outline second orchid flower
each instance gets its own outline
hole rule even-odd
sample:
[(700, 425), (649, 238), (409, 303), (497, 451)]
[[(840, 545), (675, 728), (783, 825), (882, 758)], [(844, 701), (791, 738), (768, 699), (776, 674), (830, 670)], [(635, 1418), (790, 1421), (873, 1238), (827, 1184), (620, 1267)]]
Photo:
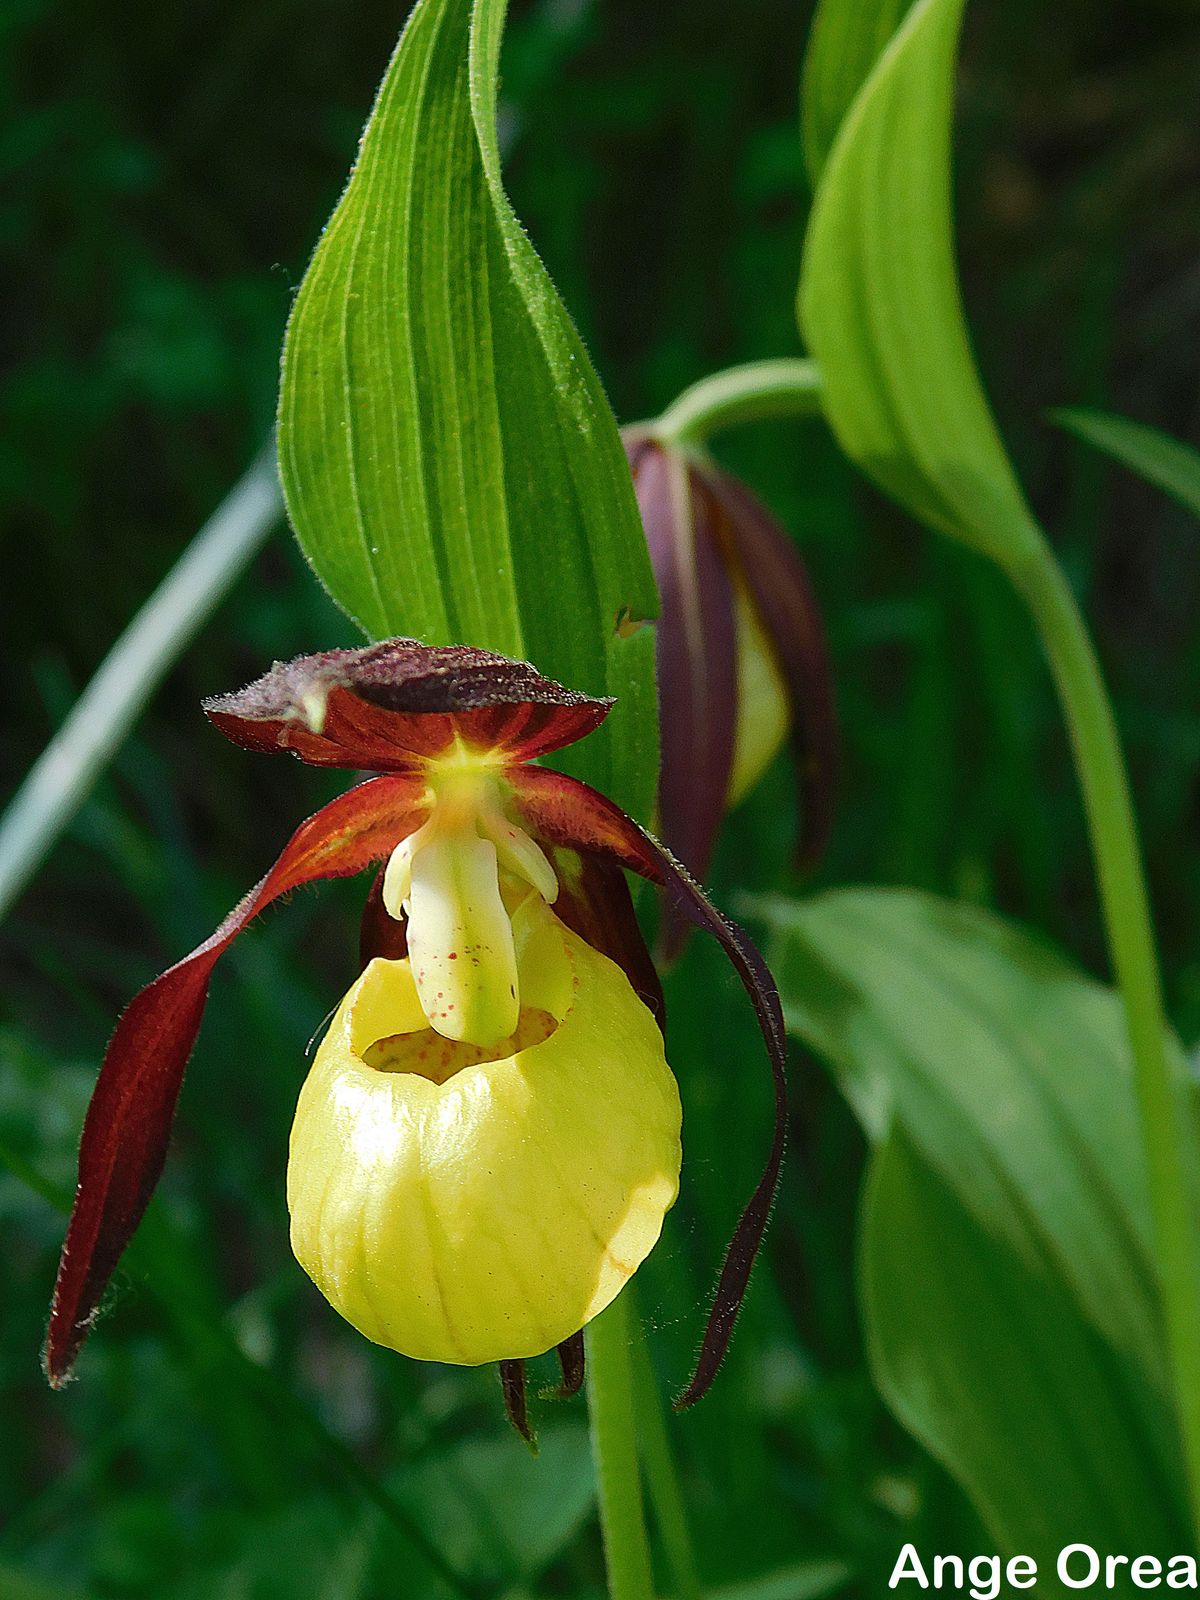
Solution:
[[(661, 601), (656, 647), (663, 752), (659, 791), (659, 824), (664, 841), (698, 878), (706, 877), (722, 817), (754, 787), (781, 746), (790, 740), (794, 760), (798, 808), (797, 861), (802, 868), (813, 865), (825, 849), (832, 818), (837, 762), (836, 717), (824, 625), (806, 569), (790, 536), (745, 485), (700, 453), (657, 436), (652, 427), (632, 427), (623, 435)], [(667, 954), (677, 953), (687, 925), (672, 917), (666, 929)]]

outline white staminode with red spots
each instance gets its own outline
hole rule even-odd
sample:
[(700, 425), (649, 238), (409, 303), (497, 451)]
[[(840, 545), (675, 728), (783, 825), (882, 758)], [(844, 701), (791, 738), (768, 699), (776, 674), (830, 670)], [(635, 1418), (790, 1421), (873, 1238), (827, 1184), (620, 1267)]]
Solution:
[(424, 825), (396, 846), (387, 865), (383, 885), (383, 903), (393, 919), (407, 918), (408, 949), (420, 1003), (431, 1028), (449, 1039), (489, 1046), (514, 1034), (522, 1012), (511, 913), (532, 888), (549, 905), (557, 899), (559, 885), (553, 869), (539, 845), (505, 814), (494, 767), (459, 743), (453, 753), (428, 763), (431, 813)]

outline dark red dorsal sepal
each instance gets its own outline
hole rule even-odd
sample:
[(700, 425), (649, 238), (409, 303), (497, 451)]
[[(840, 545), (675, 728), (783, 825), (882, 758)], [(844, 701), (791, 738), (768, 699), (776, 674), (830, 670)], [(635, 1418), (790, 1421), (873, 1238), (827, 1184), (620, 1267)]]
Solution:
[(457, 741), (497, 756), (501, 763), (527, 761), (576, 741), (600, 725), (611, 708), (611, 700), (584, 696), (540, 675), (530, 664), (466, 646), (429, 647), (409, 639), (395, 639), (358, 649), (332, 650), (276, 664), (268, 673), (239, 691), (204, 701), (204, 710), (219, 730), (236, 743), (255, 751), (285, 750), (313, 765), (380, 771), (417, 771), (426, 759), (449, 751)]

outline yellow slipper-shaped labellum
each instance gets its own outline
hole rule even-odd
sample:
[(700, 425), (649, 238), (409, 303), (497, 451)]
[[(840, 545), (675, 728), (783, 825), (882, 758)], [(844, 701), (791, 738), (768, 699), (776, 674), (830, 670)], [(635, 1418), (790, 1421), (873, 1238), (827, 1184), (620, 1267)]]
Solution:
[(365, 1336), (411, 1357), (470, 1365), (538, 1355), (570, 1337), (610, 1302), (651, 1249), (679, 1189), (681, 1113), (677, 1085), (665, 1061), (660, 1031), (621, 969), (568, 930), (534, 893), (513, 915), (522, 1007), (515, 1034), (490, 1049), (448, 1039), (428, 1027), (408, 961), (373, 960), (341, 1004), (301, 1093), (291, 1137), (288, 1188), (292, 1243), (297, 1259), (334, 1307)]

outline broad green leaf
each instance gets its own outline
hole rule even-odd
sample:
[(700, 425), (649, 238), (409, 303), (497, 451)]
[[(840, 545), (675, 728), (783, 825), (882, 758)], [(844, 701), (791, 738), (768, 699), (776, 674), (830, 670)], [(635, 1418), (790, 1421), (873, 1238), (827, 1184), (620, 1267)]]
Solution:
[(911, 0), (820, 0), (813, 18), (803, 68), (801, 106), (803, 143), (808, 172), (814, 184), (819, 178), (847, 110), (907, 10)]
[(1164, 1557), (1189, 1548), (1175, 1481), (1167, 1476), (1144, 1418), (1132, 1404), (1110, 1347), (1082, 1317), (1060, 1278), (1031, 1266), (1006, 1240), (984, 1226), (917, 1148), (906, 1126), (899, 1122), (873, 1157), (864, 1199), (860, 1248), (861, 1289), (871, 1364), (877, 1383), (897, 1417), (966, 1488), (1001, 1554), (1030, 1554), (1039, 1563), (1038, 1594), (1066, 1594), (1054, 1577), (1057, 1554), (1067, 1543), (1086, 1541), (1103, 1554), (1153, 1553)]
[(655, 616), (657, 599), (629, 474), (613, 416), (583, 346), (502, 191), (496, 135), (496, 73), (505, 10), (501, 0), (419, 0), (386, 73), (348, 186), (327, 228), (296, 298), (285, 345), (279, 427), (280, 467), (289, 514), (309, 561), (341, 605), (373, 638), (404, 633), (432, 642), (467, 642), (523, 657), (572, 687), (619, 697), (608, 724), (565, 763), (642, 817), (648, 816), (656, 777), (653, 630), (621, 626)]
[(1194, 514), (1200, 517), (1200, 450), (1152, 426), (1119, 416), (1080, 408), (1062, 408), (1051, 413), (1052, 420), (1153, 484)]
[[(946, 1196), (928, 1249), (955, 1228), (1009, 1281), (1038, 1284), (1046, 1326), (1092, 1352), (1070, 1395), (1061, 1393), (1056, 1352), (1047, 1349), (1035, 1406), (1027, 1394), (1036, 1374), (992, 1363), (989, 1379), (1008, 1420), (989, 1440), (972, 1435), (975, 1455), (998, 1462), (985, 1497), (974, 1458), (947, 1422), (962, 1411), (954, 1385), (973, 1364), (971, 1313), (982, 1293), (969, 1275), (961, 1281), (962, 1316), (951, 1315), (957, 1270), (947, 1258), (936, 1342), (897, 1315), (871, 1323), (881, 1387), (904, 1420), (911, 1421), (910, 1391), (920, 1396), (927, 1420), (916, 1432), (962, 1480), (994, 1527), (1025, 1516), (1005, 1487), (1015, 1459), (1037, 1474), (1041, 1436), (1076, 1428), (1069, 1416), (1078, 1403), (1125, 1419), (1106, 1441), (1111, 1460), (1095, 1470), (1102, 1486), (1115, 1484), (1135, 1508), (1148, 1498), (1124, 1483), (1127, 1466), (1154, 1490), (1138, 1514), (1147, 1530), (1184, 1525), (1181, 1478), (1160, 1324), (1147, 1195), (1123, 1011), (1118, 998), (1040, 942), (986, 913), (911, 892), (857, 890), (830, 894), (802, 905), (775, 899), (759, 904), (773, 931), (768, 952), (782, 992), (788, 1028), (830, 1062), (869, 1135), (877, 1144), (901, 1136), (922, 1168), (922, 1205), (934, 1188)], [(866, 1272), (883, 1271), (882, 1245), (913, 1258), (913, 1296), (924, 1294), (925, 1256), (908, 1234), (885, 1239), (887, 1212), (878, 1208)], [(995, 1338), (1018, 1350), (1031, 1344), (1018, 1319), (1031, 1300), (1021, 1291), (1007, 1321), (990, 1301), (987, 1313)], [(904, 1362), (905, 1385), (893, 1384), (889, 1373)]]
[(802, 330), (821, 369), (827, 417), (847, 454), (919, 519), (1007, 563), (1032, 550), (1039, 540), (989, 408), (969, 345), (957, 279), (952, 235), (950, 145), (955, 51), (963, 0), (917, 0), (847, 112), (817, 189), (802, 265), (798, 307)]

